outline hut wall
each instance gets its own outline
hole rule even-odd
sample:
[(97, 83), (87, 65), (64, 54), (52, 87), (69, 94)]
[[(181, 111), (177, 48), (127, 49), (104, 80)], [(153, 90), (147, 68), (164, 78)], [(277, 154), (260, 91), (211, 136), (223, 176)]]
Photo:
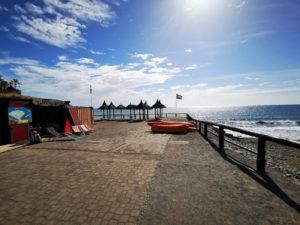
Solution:
[(8, 122), (8, 113), (7, 109), (8, 105), (7, 101), (4, 101), (0, 100), (0, 145), (6, 144), (10, 143), (10, 132)]
[(90, 125), (94, 123), (94, 121), (93, 108), (89, 107), (77, 107), (75, 108), (79, 119), (81, 122), (81, 124), (88, 125)]

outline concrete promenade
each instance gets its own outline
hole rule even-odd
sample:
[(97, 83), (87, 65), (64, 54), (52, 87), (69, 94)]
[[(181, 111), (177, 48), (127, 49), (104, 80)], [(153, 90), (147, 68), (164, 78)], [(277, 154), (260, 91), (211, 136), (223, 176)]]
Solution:
[(279, 172), (269, 169), (267, 175), (262, 176), (240, 162), (234, 156), (221, 154), (197, 133), (190, 133), (185, 135), (153, 134), (145, 122), (134, 123), (105, 121), (96, 123), (94, 133), (80, 137), (78, 141), (58, 141), (32, 145), (0, 153), (0, 224), (26, 224), (30, 225), (41, 224), (129, 224), (300, 224), (299, 204), (300, 200), (300, 186), (299, 181), (284, 176)]

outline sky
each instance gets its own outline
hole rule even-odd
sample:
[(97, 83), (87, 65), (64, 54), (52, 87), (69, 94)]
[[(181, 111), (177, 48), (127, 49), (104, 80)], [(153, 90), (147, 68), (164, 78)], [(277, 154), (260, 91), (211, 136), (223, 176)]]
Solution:
[[(137, 104), (141, 99), (151, 105), (158, 99), (170, 108), (176, 105), (176, 94), (182, 95), (183, 99), (177, 101), (178, 107), (213, 106), (225, 106), (287, 104), (300, 104), (300, 0), (294, 0), (0, 0), (0, 72), (6, 80), (17, 79), (22, 82), (21, 89), (23, 94), (38, 97), (70, 100), (72, 105), (99, 107), (103, 101), (126, 105), (130, 103)], [(92, 85), (92, 96), (89, 92)]]

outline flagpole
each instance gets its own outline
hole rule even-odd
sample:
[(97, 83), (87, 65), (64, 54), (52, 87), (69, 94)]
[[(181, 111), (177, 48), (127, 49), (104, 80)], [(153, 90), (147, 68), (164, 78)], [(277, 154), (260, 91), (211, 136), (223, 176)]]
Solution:
[(91, 102), (91, 107), (93, 107), (92, 102), (92, 87), (90, 83), (90, 88)]

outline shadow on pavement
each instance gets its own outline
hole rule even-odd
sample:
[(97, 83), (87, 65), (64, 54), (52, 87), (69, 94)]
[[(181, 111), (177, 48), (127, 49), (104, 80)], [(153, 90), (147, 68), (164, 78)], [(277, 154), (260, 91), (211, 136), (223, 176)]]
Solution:
[(298, 212), (300, 212), (300, 205), (289, 197), (266, 173), (263, 173), (251, 171), (251, 169), (255, 170), (254, 169), (247, 165), (232, 157), (228, 155), (223, 151), (220, 150), (217, 145), (210, 140), (210, 139), (203, 137), (206, 141), (208, 141), (213, 148), (221, 155), (223, 159), (236, 166), (244, 173), (250, 177), (265, 188), (271, 192), (283, 201), (289, 206), (293, 208)]

